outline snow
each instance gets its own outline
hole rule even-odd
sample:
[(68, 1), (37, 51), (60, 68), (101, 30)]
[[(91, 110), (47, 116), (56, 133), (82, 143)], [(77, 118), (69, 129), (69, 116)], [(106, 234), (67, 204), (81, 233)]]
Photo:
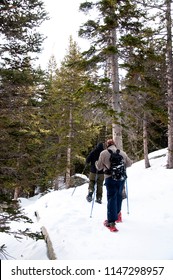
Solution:
[[(128, 174), (127, 185), (129, 198), (124, 200), (122, 208), (123, 222), (116, 225), (120, 232), (111, 232), (103, 226), (103, 222), (106, 218), (106, 209), (107, 205), (106, 196), (106, 189), (104, 185), (103, 190), (103, 204), (94, 203), (92, 212), (92, 203), (86, 202), (86, 197), (88, 190), (88, 181), (79, 187), (57, 191), (51, 191), (47, 194), (43, 196), (38, 195), (29, 199), (20, 198), (22, 208), (24, 209), (26, 215), (32, 219), (34, 223), (28, 226), (33, 230), (38, 231), (43, 226), (47, 229), (56, 255), (58, 260), (163, 260), (173, 260), (173, 240), (172, 236), (173, 228), (173, 205), (172, 201), (173, 193), (173, 170), (166, 169), (167, 153), (167, 149), (163, 149), (149, 154), (151, 167), (146, 169), (144, 165), (144, 160), (135, 163), (127, 170)], [(44, 240), (35, 241), (25, 237), (20, 242), (11, 235), (0, 233), (1, 245), (5, 244), (9, 256), (8, 259), (25, 260), (48, 260), (46, 246)], [(21, 223), (12, 223), (11, 227), (26, 228), (26, 224)], [(36, 218), (35, 213), (39, 214), (39, 220)], [(127, 201), (129, 204), (129, 215), (128, 213)], [(87, 180), (87, 176), (81, 175), (85, 179)]]

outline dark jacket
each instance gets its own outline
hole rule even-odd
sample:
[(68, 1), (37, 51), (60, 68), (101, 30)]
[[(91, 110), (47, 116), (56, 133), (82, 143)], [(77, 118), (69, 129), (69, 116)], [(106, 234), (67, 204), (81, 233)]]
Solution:
[[(99, 158), (100, 154), (104, 149), (103, 143), (99, 143), (96, 148), (92, 150), (88, 156), (87, 155), (86, 162), (88, 164), (90, 164), (90, 172), (95, 173), (97, 172), (96, 165), (95, 167), (95, 163)], [(103, 170), (99, 170), (98, 172), (99, 174), (103, 174)]]

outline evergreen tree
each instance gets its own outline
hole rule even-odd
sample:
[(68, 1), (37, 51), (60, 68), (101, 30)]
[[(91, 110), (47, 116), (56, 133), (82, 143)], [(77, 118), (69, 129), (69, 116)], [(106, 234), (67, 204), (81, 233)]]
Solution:
[(83, 155), (91, 141), (95, 136), (97, 132), (92, 123), (92, 119), (87, 118), (88, 112), (88, 105), (86, 102), (86, 97), (85, 82), (88, 80), (84, 70), (80, 69), (78, 63), (81, 59), (81, 54), (76, 43), (70, 38), (69, 46), (67, 53), (62, 62), (59, 69), (56, 70), (56, 75), (52, 75), (52, 70), (50, 73), (50, 79), (51, 81), (49, 93), (46, 100), (47, 106), (45, 106), (45, 113), (49, 128), (50, 128), (50, 133), (49, 150), (47, 154), (48, 157), (54, 157), (55, 170), (54, 179), (58, 176), (65, 176), (66, 185), (68, 188), (71, 184), (70, 176), (74, 173), (75, 163), (82, 161), (83, 164), (85, 160)]
[[(147, 168), (149, 165), (147, 151), (151, 152), (157, 148), (161, 148), (166, 146), (165, 142), (166, 138), (165, 132), (166, 128), (166, 120), (167, 116), (166, 112), (165, 99), (166, 82), (164, 74), (166, 67), (165, 60), (165, 56), (163, 51), (164, 43), (162, 40), (156, 41), (154, 39), (152, 30), (148, 29), (143, 40), (145, 44), (141, 44), (140, 49), (138, 46), (138, 51), (133, 49), (129, 49), (128, 60), (126, 63), (126, 69), (128, 70), (125, 81), (125, 85), (123, 85), (123, 106), (124, 110), (129, 112), (126, 115), (126, 125), (131, 128), (131, 132), (128, 138), (127, 150), (129, 145), (132, 147), (133, 153), (138, 155), (136, 159), (140, 159), (143, 153), (142, 145), (144, 148), (144, 155)], [(133, 142), (138, 143), (136, 147)], [(145, 138), (148, 133), (148, 140)], [(145, 137), (141, 137), (143, 133)], [(132, 139), (130, 142), (131, 137), (132, 135)], [(147, 141), (148, 145), (146, 146)]]
[(38, 28), (43, 21), (47, 19), (47, 16), (43, 6), (43, 2), (36, 0), (29, 1), (20, 0), (13, 1), (8, 0), (8, 6), (1, 8), (0, 29), (2, 42), (1, 47), (0, 75), (1, 79), (1, 92), (0, 113), (1, 119), (0, 124), (1, 128), (0, 143), (2, 148), (0, 154), (1, 159), (0, 164), (0, 191), (8, 193), (12, 195), (15, 188), (15, 193), (14, 197), (16, 200), (20, 188), (27, 191), (32, 188), (37, 184), (39, 155), (37, 153), (38, 144), (40, 140), (41, 136), (38, 129), (39, 123), (39, 117), (40, 104), (39, 100), (40, 94), (40, 85), (42, 82), (42, 72), (40, 69), (36, 70), (33, 67), (32, 62), (34, 58), (33, 54), (41, 52), (41, 45), (44, 39), (42, 35), (38, 32)]
[(105, 65), (109, 68), (108, 72), (111, 83), (110, 84), (110, 88), (112, 92), (112, 108), (114, 113), (112, 117), (112, 133), (113, 137), (116, 141), (118, 147), (122, 148), (122, 122), (121, 101), (121, 97), (119, 85), (120, 82), (119, 77), (120, 61), (125, 55), (126, 50), (128, 46), (135, 47), (140, 39), (138, 35), (142, 30), (142, 26), (141, 19), (143, 15), (142, 11), (138, 10), (137, 9), (135, 1), (122, 1), (102, 0), (94, 3), (88, 1), (81, 4), (80, 10), (87, 13), (95, 8), (98, 15), (95, 20), (90, 19), (82, 26), (79, 32), (80, 36), (87, 38), (91, 40), (91, 46), (89, 50), (84, 53), (87, 60), (87, 64), (91, 67), (96, 64), (103, 68)]
[[(173, 75), (172, 77), (173, 69), (172, 46), (172, 17), (171, 13), (172, 9), (171, 0), (167, 0), (165, 1), (161, 0), (157, 1), (145, 0), (143, 1), (137, 1), (140, 3), (144, 6), (144, 8), (148, 10), (153, 11), (152, 16), (153, 22), (155, 26), (155, 40), (158, 41), (158, 38), (163, 38), (161, 39), (165, 41), (164, 48), (165, 46), (166, 64), (166, 70), (164, 73), (167, 80), (166, 97), (165, 101), (166, 100), (168, 116), (168, 152), (168, 156), (167, 167), (169, 168), (173, 168), (173, 113), (172, 109), (173, 105)], [(150, 19), (151, 17), (151, 12), (150, 14)], [(166, 37), (166, 42), (165, 40)]]

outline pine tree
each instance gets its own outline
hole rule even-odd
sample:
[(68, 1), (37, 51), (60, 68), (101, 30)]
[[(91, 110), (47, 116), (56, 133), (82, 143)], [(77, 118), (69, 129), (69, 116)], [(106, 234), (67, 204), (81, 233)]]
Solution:
[[(163, 1), (161, 0), (157, 1), (145, 0), (141, 3), (146, 7), (144, 8), (150, 9), (154, 8), (155, 14), (154, 12), (153, 18), (156, 30), (157, 34), (156, 40), (158, 40), (158, 36), (164, 40), (166, 39), (165, 45), (166, 55), (166, 65), (167, 71), (166, 69), (167, 87), (167, 99), (166, 99), (168, 115), (168, 154), (167, 167), (169, 168), (173, 168), (173, 113), (172, 109), (173, 105), (173, 79), (172, 75), (173, 69), (172, 46), (172, 14), (171, 16), (172, 4), (171, 6), (172, 1), (170, 0)], [(157, 24), (155, 24), (156, 21)]]
[[(129, 49), (128, 59), (125, 63), (128, 70), (126, 77), (125, 84), (126, 89), (123, 89), (123, 108), (128, 111), (127, 116), (130, 122), (130, 124), (126, 118), (126, 125), (132, 129), (128, 139), (128, 143), (127, 150), (129, 145), (131, 146), (132, 140), (134, 147), (134, 142), (140, 143), (135, 148), (134, 153), (138, 154), (139, 158), (135, 158), (139, 160), (144, 150), (145, 166), (149, 168), (148, 155), (147, 151), (152, 151), (156, 148), (161, 148), (166, 138), (164, 130), (166, 126), (166, 115), (165, 96), (166, 82), (164, 74), (165, 70), (165, 57), (163, 49), (165, 43), (161, 40), (158, 42), (154, 40), (153, 30), (148, 29), (144, 37), (143, 42), (138, 48), (138, 50)], [(143, 145), (144, 149), (142, 147), (142, 127), (143, 129)], [(160, 129), (160, 136), (156, 135)], [(132, 134), (133, 139), (129, 141), (131, 137)], [(138, 133), (135, 137), (135, 131)], [(148, 135), (148, 139), (146, 139), (146, 135)], [(132, 132), (133, 127), (134, 128), (134, 132)], [(162, 144), (160, 139), (162, 139)], [(147, 141), (148, 145), (146, 146)]]
[(81, 59), (81, 54), (77, 45), (70, 36), (69, 47), (65, 56), (60, 66), (56, 71), (56, 75), (50, 75), (51, 80), (51, 84), (48, 97), (46, 101), (47, 105), (45, 108), (46, 116), (50, 129), (49, 153), (46, 154), (49, 157), (54, 155), (54, 163), (56, 167), (56, 170), (54, 174), (54, 179), (58, 176), (65, 176), (65, 183), (68, 188), (71, 184), (71, 176), (74, 172), (75, 164), (80, 161), (85, 162), (83, 154), (86, 150), (91, 140), (95, 137), (96, 133), (91, 119), (87, 118), (88, 112), (88, 105), (86, 102), (87, 93), (86, 92), (85, 85), (87, 78), (85, 71), (80, 68), (78, 63)]
[(135, 47), (138, 41), (138, 34), (142, 29), (142, 25), (140, 19), (143, 15), (142, 11), (137, 10), (135, 1), (121, 1), (103, 0), (95, 3), (91, 2), (85, 2), (81, 4), (80, 9), (82, 11), (87, 12), (95, 8), (99, 14), (95, 20), (88, 20), (81, 28), (79, 32), (80, 36), (87, 38), (91, 40), (91, 48), (85, 53), (88, 63), (91, 68), (94, 64), (98, 64), (101, 68), (105, 67), (105, 62), (109, 69), (108, 73), (110, 73), (110, 87), (112, 91), (112, 108), (114, 112), (112, 120), (112, 133), (113, 137), (116, 141), (118, 147), (122, 149), (122, 122), (121, 101), (121, 97), (119, 85), (120, 81), (119, 79), (120, 59), (125, 55), (125, 51), (129, 45)]
[(41, 52), (41, 44), (45, 38), (38, 32), (38, 28), (43, 21), (47, 19), (46, 13), (43, 6), (43, 2), (38, 0), (28, 1), (17, 1), (8, 1), (8, 6), (1, 9), (1, 23), (0, 27), (2, 44), (1, 49), (0, 76), (1, 76), (1, 101), (0, 105), (1, 125), (1, 130), (0, 143), (2, 148), (0, 154), (1, 158), (0, 165), (0, 191), (13, 195), (13, 191), (15, 188), (15, 198), (18, 198), (18, 191), (22, 186), (22, 189), (29, 189), (37, 184), (36, 176), (38, 168), (38, 160), (36, 146), (40, 140), (40, 135), (38, 130), (40, 103), (38, 100), (40, 95), (40, 90), (39, 86), (42, 74), (40, 70), (35, 70), (32, 64), (33, 54)]

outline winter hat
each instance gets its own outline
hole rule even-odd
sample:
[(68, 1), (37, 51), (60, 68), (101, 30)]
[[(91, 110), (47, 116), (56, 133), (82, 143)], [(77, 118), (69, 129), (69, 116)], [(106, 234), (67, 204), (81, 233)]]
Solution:
[(108, 139), (106, 142), (106, 146), (108, 147), (112, 145), (115, 145), (116, 147), (115, 141), (112, 139)]

